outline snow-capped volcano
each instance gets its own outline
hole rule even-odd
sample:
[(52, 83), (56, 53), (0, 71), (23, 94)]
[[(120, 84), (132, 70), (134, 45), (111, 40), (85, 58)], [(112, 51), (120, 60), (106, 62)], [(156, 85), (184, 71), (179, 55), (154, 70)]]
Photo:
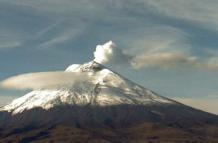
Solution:
[[(160, 96), (153, 92), (131, 81), (119, 74), (109, 69), (96, 61), (103, 63), (108, 62), (116, 57), (122, 56), (122, 52), (118, 50), (118, 54), (114, 57), (113, 53), (115, 46), (111, 41), (105, 45), (101, 46), (96, 49), (94, 61), (89, 62), (81, 65), (75, 64), (70, 66), (64, 71), (32, 73), (14, 76), (7, 79), (0, 83), (0, 86), (7, 87), (12, 87), (16, 89), (32, 89), (33, 91), (15, 100), (10, 104), (0, 109), (0, 142), (31, 142), (36, 140), (40, 142), (64, 142), (68, 137), (68, 142), (90, 142), (90, 134), (94, 138), (93, 142), (105, 142), (101, 140), (95, 140), (100, 137), (107, 140), (106, 142), (130, 142), (137, 142), (136, 139), (140, 137), (140, 142), (150, 142), (162, 142), (162, 140), (159, 140), (159, 135), (163, 136), (167, 138), (164, 142), (185, 142), (194, 135), (194, 142), (210, 142), (210, 139), (206, 140), (200, 138), (211, 138), (217, 143), (218, 116), (198, 110), (187, 106), (170, 99)], [(64, 137), (58, 138), (61, 134)], [(170, 138), (173, 140), (168, 140)]]
[[(180, 132), (188, 131), (185, 135), (189, 137), (193, 135), (193, 130), (197, 127), (206, 129), (212, 126), (218, 126), (218, 117), (214, 115), (189, 107), (164, 97), (158, 95), (151, 91), (140, 86), (116, 73), (102, 65), (93, 61), (80, 65), (71, 65), (62, 73), (70, 74), (69, 78), (76, 81), (72, 82), (69, 86), (61, 86), (58, 88), (34, 90), (31, 92), (15, 100), (10, 104), (0, 109), (0, 142), (7, 142), (13, 140), (17, 135), (19, 142), (24, 134), (31, 137), (23, 137), (23, 142), (28, 142), (33, 140), (42, 138), (51, 139), (56, 138), (57, 134), (64, 133), (64, 140), (68, 133), (68, 130), (59, 129), (59, 127), (64, 126), (70, 129), (81, 129), (89, 133), (89, 130), (95, 137), (96, 131), (92, 132), (93, 128), (102, 133), (105, 131), (110, 134), (110, 130), (116, 132), (111, 139), (117, 134), (117, 129), (121, 129), (124, 131), (128, 129), (133, 129), (126, 135), (127, 141), (130, 134), (134, 136), (134, 143), (135, 141), (134, 133), (143, 133), (140, 129), (144, 129), (148, 130), (146, 124), (150, 126), (151, 130), (155, 130), (155, 135), (158, 135), (160, 127), (165, 129), (161, 134), (166, 132), (170, 128), (178, 130), (178, 135), (184, 134)], [(73, 132), (68, 137), (78, 136)], [(214, 136), (208, 133), (203, 136)], [(83, 138), (85, 137), (78, 133), (79, 137)], [(199, 134), (198, 128), (197, 129), (196, 136)], [(124, 134), (120, 133), (118, 139)], [(103, 137), (107, 137), (108, 135), (102, 135)], [(66, 80), (65, 76), (62, 80)], [(54, 132), (54, 137), (51, 136)], [(76, 78), (73, 76), (79, 76)], [(138, 129), (134, 127), (140, 127)]]
[(26, 110), (28, 110), (39, 107), (45, 109), (49, 109), (56, 106), (65, 105), (70, 105), (85, 106), (89, 105), (100, 106), (125, 105), (137, 105), (174, 104), (179, 104), (171, 100), (155, 94), (151, 91), (144, 88), (138, 85), (116, 73), (108, 69), (104, 66), (94, 61), (81, 65), (75, 64), (68, 67), (64, 72), (81, 73), (86, 75), (83, 79), (67, 88), (62, 87), (59, 89), (49, 89), (35, 90), (27, 94), (22, 97), (15, 100), (10, 104), (0, 110), (9, 112), (13, 114), (21, 113)]

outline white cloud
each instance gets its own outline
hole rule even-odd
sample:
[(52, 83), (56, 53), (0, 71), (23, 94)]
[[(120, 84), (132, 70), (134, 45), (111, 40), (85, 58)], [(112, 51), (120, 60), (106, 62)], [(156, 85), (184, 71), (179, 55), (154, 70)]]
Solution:
[[(133, 30), (128, 31), (132, 34), (123, 35), (119, 35), (122, 37), (127, 39), (128, 43), (124, 43), (127, 47), (120, 49), (116, 44), (111, 41), (102, 45), (98, 45), (94, 53), (95, 59), (97, 62), (105, 64), (112, 63), (115, 65), (129, 65), (135, 69), (148, 68), (153, 67), (151, 68), (170, 69), (186, 69), (209, 70), (214, 70), (214, 71), (218, 70), (218, 58), (214, 55), (209, 56), (203, 58), (199, 56), (192, 53), (192, 48), (188, 41), (190, 35), (176, 28), (167, 26), (151, 26), (153, 27), (146, 28), (141, 31)], [(131, 37), (141, 37), (137, 39)]]
[[(142, 31), (130, 31), (130, 33), (133, 33), (130, 37), (125, 37), (126, 35), (122, 37), (129, 39), (127, 44), (129, 48), (123, 48), (126, 50), (124, 51), (118, 47), (111, 41), (102, 45), (98, 45), (94, 53), (95, 61), (105, 64), (111, 63), (120, 65), (128, 65), (136, 69), (151, 67), (156, 67), (164, 69), (174, 68), (178, 68), (195, 67), (199, 66), (198, 59), (196, 56), (192, 55), (191, 56), (190, 47), (186, 39), (189, 35), (180, 30), (176, 28), (165, 26), (152, 26), (154, 27), (147, 28)], [(131, 37), (140, 37), (140, 38), (136, 40)], [(137, 35), (133, 35), (135, 33)], [(138, 33), (142, 33), (138, 35)]]
[[(152, 27), (141, 29), (141, 31), (131, 31), (130, 29), (130, 33), (134, 33), (129, 37), (124, 37), (128, 39), (128, 49), (124, 52), (128, 54), (126, 55), (131, 55), (131, 65), (135, 68), (137, 69), (149, 67), (156, 67), (165, 69), (174, 68), (180, 68), (193, 67), (193, 66), (197, 67), (198, 65), (198, 57), (195, 57), (197, 56), (191, 54), (191, 47), (188, 42), (189, 35), (179, 29), (173, 27), (165, 26), (152, 26)], [(133, 37), (141, 37), (137, 39), (132, 38)]]
[(94, 53), (94, 61), (95, 61), (102, 64), (119, 64), (128, 63), (130, 59), (130, 56), (125, 54), (124, 53), (121, 49), (117, 48), (117, 46), (111, 41), (108, 42), (102, 45), (98, 45), (97, 44), (96, 49)]
[(89, 78), (88, 75), (82, 73), (64, 72), (58, 71), (60, 72), (47, 72), (31, 73), (19, 75), (12, 77), (9, 78), (5, 80), (0, 83), (0, 86), (4, 88), (19, 89), (21, 90), (26, 89), (31, 89), (35, 90), (40, 89), (52, 89), (59, 88), (64, 87), (62, 88), (67, 88), (78, 82), (83, 82), (81, 81), (86, 80)]
[[(162, 41), (157, 39), (156, 35), (153, 35), (142, 42), (134, 43), (132, 47), (128, 49), (128, 52), (125, 52), (117, 47), (116, 44), (110, 41), (102, 45), (97, 45), (96, 49), (94, 53), (94, 60), (99, 63), (109, 65), (126, 65), (130, 66), (135, 69), (147, 68), (152, 67), (152, 68), (169, 69), (188, 69), (190, 68), (204, 70), (218, 70), (218, 57), (210, 57), (203, 59), (191, 54), (188, 44), (183, 44), (186, 42), (182, 42), (183, 38), (177, 38), (181, 36), (176, 37), (175, 33), (171, 35), (169, 30), (168, 35), (157, 36), (160, 38), (163, 36), (166, 39)], [(153, 41), (151, 40), (147, 42), (150, 37)], [(186, 45), (186, 48), (181, 47)], [(169, 38), (172, 36), (174, 38)]]
[(149, 54), (151, 53), (146, 53), (140, 56), (136, 57), (132, 63), (133, 67), (139, 69), (137, 68), (150, 67), (160, 67), (166, 69), (168, 69), (174, 67), (181, 68), (181, 66), (193, 66), (197, 64), (197, 58), (195, 57), (188, 57), (190, 56), (183, 54), (185, 53), (181, 53), (165, 52), (161, 52), (159, 53), (155, 53)]
[(215, 1), (193, 0), (186, 1), (182, 1), (176, 0), (178, 1), (172, 0), (155, 0), (157, 1), (151, 0), (144, 0), (146, 1), (142, 1), (147, 9), (148, 9), (161, 15), (164, 15), (175, 19), (179, 19), (190, 23), (196, 26), (202, 26), (206, 28), (218, 30), (217, 28), (218, 24), (218, 18), (217, 14), (218, 10), (217, 11), (218, 3)]

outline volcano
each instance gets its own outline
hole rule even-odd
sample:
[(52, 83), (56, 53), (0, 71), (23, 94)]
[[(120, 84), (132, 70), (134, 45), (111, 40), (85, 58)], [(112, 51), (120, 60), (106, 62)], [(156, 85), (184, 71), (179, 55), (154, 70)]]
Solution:
[(56, 89), (45, 89), (35, 90), (15, 100), (11, 103), (5, 106), (0, 109), (0, 141), (3, 142), (89, 142), (139, 142), (165, 142), (169, 143), (178, 142), (209, 142), (213, 143), (218, 142), (218, 116), (198, 110), (157, 94), (131, 81), (117, 73), (94, 61), (80, 65), (75, 64), (68, 67), (64, 72), (71, 73), (83, 73), (92, 78), (85, 78), (67, 88), (63, 87)]

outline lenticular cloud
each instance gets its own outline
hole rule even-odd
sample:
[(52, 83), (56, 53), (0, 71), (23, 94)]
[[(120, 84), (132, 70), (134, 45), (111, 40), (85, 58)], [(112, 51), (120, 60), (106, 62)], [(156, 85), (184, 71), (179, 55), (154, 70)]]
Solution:
[(57, 71), (58, 72), (45, 72), (31, 73), (14, 76), (9, 78), (5, 80), (0, 83), (0, 86), (4, 88), (15, 89), (23, 90), (26, 89), (31, 89), (35, 90), (42, 89), (54, 89), (62, 87), (66, 88), (71, 86), (75, 84), (84, 80), (89, 80), (91, 81), (87, 75), (82, 73), (78, 73)]

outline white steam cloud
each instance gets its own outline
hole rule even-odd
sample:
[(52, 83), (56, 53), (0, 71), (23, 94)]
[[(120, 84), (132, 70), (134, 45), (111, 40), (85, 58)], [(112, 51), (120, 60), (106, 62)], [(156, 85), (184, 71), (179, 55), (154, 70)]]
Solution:
[(95, 61), (102, 64), (120, 64), (128, 62), (130, 58), (130, 56), (125, 54), (121, 49), (117, 48), (117, 46), (111, 41), (108, 42), (102, 45), (98, 45), (97, 44), (96, 49), (94, 53), (94, 61)]
[[(190, 68), (194, 68), (206, 70), (218, 70), (218, 58), (216, 57), (207, 58), (203, 60), (197, 57), (192, 55), (188, 52), (178, 48), (174, 49), (168, 45), (168, 46), (147, 47), (142, 50), (139, 51), (141, 52), (132, 53), (132, 55), (128, 54), (127, 54), (116, 46), (116, 44), (111, 41), (108, 42), (102, 45), (98, 45), (94, 53), (94, 61), (103, 64), (119, 65), (123, 65), (125, 64), (130, 66), (135, 69), (139, 69), (148, 67), (163, 68), (161, 69), (179, 68), (183, 69), (186, 67)], [(134, 52), (133, 48), (129, 50)], [(133, 47), (137, 49), (139, 47)]]

